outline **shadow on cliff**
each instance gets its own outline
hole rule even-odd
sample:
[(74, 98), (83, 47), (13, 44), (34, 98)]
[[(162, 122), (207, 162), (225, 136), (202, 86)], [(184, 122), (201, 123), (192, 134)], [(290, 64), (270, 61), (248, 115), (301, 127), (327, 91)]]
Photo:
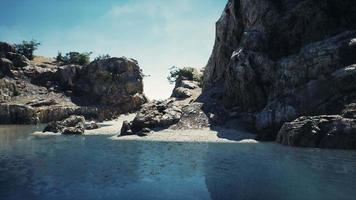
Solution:
[(217, 132), (217, 137), (225, 139), (235, 141), (240, 141), (246, 139), (256, 139), (257, 135), (256, 131), (253, 128), (251, 124), (243, 120), (241, 116), (230, 116), (229, 111), (218, 101), (222, 99), (222, 90), (216, 87), (205, 91), (199, 96), (195, 102), (204, 104), (201, 109), (204, 113), (204, 114), (208, 121), (210, 126), (210, 129)]

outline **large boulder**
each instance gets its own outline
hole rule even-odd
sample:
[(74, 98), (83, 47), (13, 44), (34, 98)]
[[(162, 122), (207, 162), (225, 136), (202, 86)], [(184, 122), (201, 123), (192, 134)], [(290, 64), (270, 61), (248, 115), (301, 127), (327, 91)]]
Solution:
[(22, 68), (26, 66), (30, 65), (30, 62), (25, 56), (18, 53), (9, 52), (6, 54), (6, 58), (7, 58), (12, 61), (12, 62), (16, 68)]
[(98, 129), (101, 127), (95, 122), (91, 122), (86, 124), (85, 125), (85, 130), (93, 130)]
[(120, 136), (131, 135), (133, 134), (131, 130), (130, 131), (131, 127), (131, 123), (128, 121), (124, 121), (121, 128), (120, 132)]
[(73, 115), (61, 121), (51, 122), (44, 128), (43, 132), (47, 132), (60, 133), (66, 135), (79, 135), (84, 134), (85, 128), (85, 118), (82, 116), (77, 116)]
[(16, 51), (15, 47), (14, 46), (4, 42), (0, 42), (0, 58), (5, 58), (7, 53), (10, 52), (11, 52), (15, 53)]
[(30, 61), (24, 56), (16, 52), (16, 48), (14, 46), (4, 42), (0, 42), (0, 58), (6, 58), (12, 62), (15, 68), (16, 67), (21, 68), (30, 64)]
[(356, 119), (343, 118), (342, 116), (336, 115), (332, 115), (328, 116), (321, 116), (305, 117), (301, 117), (292, 122), (285, 123), (279, 132), (277, 138), (277, 142), (287, 145), (296, 146), (308, 147), (331, 148), (356, 149)]
[(175, 87), (173, 90), (171, 97), (174, 97), (180, 99), (185, 99), (193, 96), (193, 93), (192, 93), (194, 89), (199, 88), (198, 83), (194, 81), (188, 80), (180, 79), (176, 81)]
[[(141, 70), (136, 60), (124, 58), (110, 58), (101, 60), (97, 60), (80, 70), (78, 78), (73, 87), (74, 93), (81, 98), (82, 103), (92, 105), (109, 106), (123, 113), (139, 109), (142, 104), (146, 102), (146, 98), (143, 94), (143, 84), (142, 80), (143, 78)], [(66, 82), (71, 85), (72, 78), (76, 73), (68, 73), (70, 74)]]
[(132, 122), (124, 122), (124, 123), (121, 129), (121, 135), (137, 134), (143, 136), (152, 130), (150, 129), (163, 129), (167, 128), (182, 129), (198, 129), (204, 127), (208, 127), (210, 124), (210, 120), (203, 110), (203, 104), (201, 103), (195, 102), (201, 93), (201, 88), (199, 87), (197, 82), (183, 79), (178, 79), (172, 93), (172, 97), (165, 100), (153, 101), (144, 104), (141, 109), (137, 112), (136, 116)]
[(173, 127), (171, 128), (178, 129), (197, 129), (210, 127), (211, 120), (209, 116), (203, 110), (203, 104), (198, 102), (194, 102), (182, 108), (182, 115), (178, 123)]
[(14, 67), (12, 62), (9, 60), (5, 58), (0, 58), (0, 78), (3, 78), (5, 76), (13, 76), (12, 72), (11, 71)]
[(134, 133), (142, 131), (145, 128), (167, 128), (172, 125), (176, 124), (180, 119), (182, 115), (181, 107), (175, 104), (175, 99), (169, 99), (162, 101), (156, 101), (150, 102), (144, 105), (143, 105), (142, 109), (138, 112), (131, 125), (130, 128)]
[(172, 97), (174, 97), (182, 99), (188, 98), (192, 96), (192, 94), (190, 90), (186, 88), (182, 87), (177, 87), (179, 88), (176, 88), (173, 90)]

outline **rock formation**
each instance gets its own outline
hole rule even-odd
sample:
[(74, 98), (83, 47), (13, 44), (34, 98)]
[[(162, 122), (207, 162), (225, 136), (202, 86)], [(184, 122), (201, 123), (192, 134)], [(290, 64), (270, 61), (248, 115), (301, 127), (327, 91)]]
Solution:
[[(121, 131), (121, 136), (133, 134), (144, 135), (152, 129), (162, 129), (167, 128), (184, 129), (199, 128), (209, 126), (208, 120), (203, 120), (205, 115), (201, 109), (203, 104), (193, 103), (201, 93), (201, 88), (199, 87), (197, 82), (191, 80), (187, 80), (181, 77), (176, 82), (175, 88), (173, 90), (171, 97), (165, 100), (159, 101), (152, 101), (144, 104), (132, 122), (124, 122)], [(196, 118), (198, 114), (202, 114), (199, 118)]]
[[(275, 140), (278, 132), (284, 123), (288, 122), (279, 133), (278, 141), (285, 144), (304, 145), (297, 142), (285, 142), (289, 135), (295, 135), (297, 129), (303, 127), (304, 119), (295, 122), (291, 122), (301, 116), (314, 116), (319, 120), (319, 115), (341, 115), (344, 109), (349, 105), (356, 102), (356, 70), (355, 66), (356, 62), (356, 5), (353, 0), (340, 1), (336, 0), (230, 0), (217, 24), (215, 45), (204, 74), (203, 95), (207, 96), (205, 103), (213, 101), (218, 103), (210, 108), (221, 106), (226, 113), (221, 116), (232, 116), (231, 111), (239, 113), (234, 117), (239, 117), (253, 126), (258, 133), (258, 139), (265, 140)], [(355, 115), (343, 115), (343, 119), (331, 124), (336, 126), (342, 122), (349, 122)], [(350, 146), (336, 145), (323, 145), (311, 142), (309, 146), (348, 148)], [(342, 137), (346, 129), (336, 128), (338, 132), (333, 132), (333, 138)], [(300, 137), (310, 137), (311, 131), (307, 134), (296, 134)], [(328, 134), (324, 129), (322, 134)], [(313, 123), (318, 124), (312, 117)]]
[(328, 148), (341, 148), (354, 149), (356, 145), (356, 119), (345, 118), (341, 116), (337, 115), (327, 115), (323, 116), (301, 117), (294, 121), (286, 123), (283, 125), (277, 137), (277, 142), (288, 145), (295, 146), (311, 147)]
[(47, 132), (60, 133), (66, 135), (80, 135), (84, 134), (85, 128), (85, 118), (82, 116), (77, 116), (73, 115), (61, 121), (51, 122), (44, 128), (43, 132)]
[(72, 74), (72, 79), (67, 83), (73, 85), (73, 91), (82, 102), (83, 103), (89, 105), (94, 105), (107, 106), (111, 108), (114, 107), (120, 111), (120, 113), (124, 113), (138, 109), (142, 104), (146, 102), (146, 98), (143, 94), (143, 89), (142, 74), (137, 61), (135, 60), (122, 57), (123, 58), (110, 58), (102, 60), (98, 60), (91, 63), (87, 66), (82, 68), (77, 68), (78, 74), (77, 80)]
[(42, 57), (36, 57), (30, 61), (22, 55), (17, 53), (14, 47), (6, 43), (0, 43), (0, 124), (32, 124), (40, 122), (45, 123), (61, 120), (71, 115), (82, 115), (89, 119), (103, 120), (117, 116), (117, 115), (138, 110), (146, 100), (143, 92), (142, 73), (136, 60), (124, 58), (110, 58), (97, 60), (85, 66), (75, 65), (60, 66), (56, 61)]

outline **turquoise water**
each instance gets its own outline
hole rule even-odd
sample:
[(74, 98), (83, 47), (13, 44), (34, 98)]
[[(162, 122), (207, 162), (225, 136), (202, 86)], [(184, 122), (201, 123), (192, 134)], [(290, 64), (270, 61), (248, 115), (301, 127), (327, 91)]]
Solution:
[(175, 199), (191, 200), (196, 199), (212, 199), (216, 200), (233, 199), (301, 199), (305, 200), (312, 199), (356, 199), (356, 151), (342, 151), (290, 148), (271, 143), (253, 144), (180, 143), (120, 141), (110, 140), (108, 136), (35, 136), (30, 133), (42, 127), (20, 126), (0, 126), (0, 200), (7, 200), (24, 199), (57, 200), (126, 199), (160, 199), (164, 200)]

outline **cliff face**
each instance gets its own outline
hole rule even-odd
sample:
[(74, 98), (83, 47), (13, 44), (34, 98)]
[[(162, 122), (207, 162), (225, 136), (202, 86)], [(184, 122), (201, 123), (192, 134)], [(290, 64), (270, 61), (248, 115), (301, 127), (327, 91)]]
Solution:
[(216, 24), (216, 39), (213, 51), (204, 73), (204, 94), (213, 91), (222, 91), (219, 95), (214, 94), (216, 100), (228, 110), (237, 110), (240, 114), (247, 113), (253, 117), (248, 120), (259, 131), (259, 139), (274, 140), (283, 123), (291, 121), (301, 116), (309, 115), (340, 114), (354, 102), (356, 102), (356, 69), (351, 65), (356, 64), (356, 3), (352, 0), (229, 0), (227, 5), (221, 17)]

